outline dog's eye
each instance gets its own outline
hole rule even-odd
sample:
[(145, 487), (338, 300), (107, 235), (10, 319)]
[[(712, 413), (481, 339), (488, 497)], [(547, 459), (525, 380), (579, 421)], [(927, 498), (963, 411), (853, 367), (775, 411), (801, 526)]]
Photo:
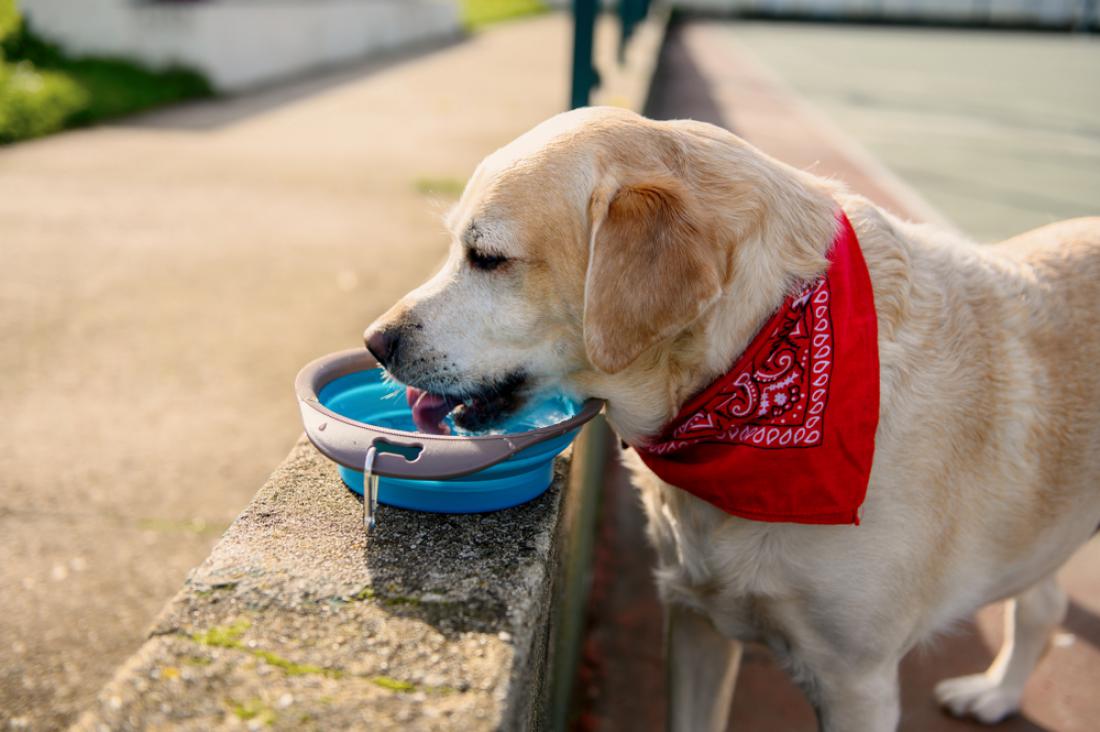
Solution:
[(467, 251), (467, 259), (469, 263), (473, 268), (485, 271), (489, 271), (494, 270), (507, 262), (507, 258), (503, 256), (499, 255), (485, 253), (470, 247)]

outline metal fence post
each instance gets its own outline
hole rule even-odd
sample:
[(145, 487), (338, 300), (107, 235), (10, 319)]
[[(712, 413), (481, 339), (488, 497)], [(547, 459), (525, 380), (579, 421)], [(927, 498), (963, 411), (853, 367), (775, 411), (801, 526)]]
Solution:
[(624, 63), (626, 49), (636, 27), (648, 13), (649, 5), (649, 0), (619, 0), (620, 26), (620, 40), (618, 52), (618, 59), (620, 63)]
[(597, 0), (573, 0), (574, 22), (574, 38), (572, 80), (570, 108), (588, 106), (591, 90), (600, 83), (593, 62), (594, 33), (597, 5)]

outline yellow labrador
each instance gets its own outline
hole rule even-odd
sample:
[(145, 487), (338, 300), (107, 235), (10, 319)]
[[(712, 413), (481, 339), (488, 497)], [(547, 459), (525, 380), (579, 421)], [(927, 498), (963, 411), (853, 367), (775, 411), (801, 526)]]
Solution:
[(1008, 638), (992, 666), (982, 674), (942, 682), (935, 694), (950, 711), (992, 723), (1017, 708), (1025, 682), (1068, 604), (1053, 575), (1100, 521), (1100, 218), (1056, 223), (995, 246), (981, 247), (934, 229), (903, 222), (832, 182), (789, 168), (715, 126), (686, 121), (654, 122), (622, 110), (594, 108), (556, 116), (490, 156), (479, 166), (447, 221), (454, 240), (444, 269), (375, 322), (366, 332), (368, 346), (409, 390), (419, 425), (431, 431), (452, 408), (460, 425), (488, 425), (535, 392), (556, 389), (607, 399), (607, 420), (631, 444), (658, 433), (686, 400), (725, 371), (796, 282), (812, 280), (824, 271), (838, 204), (853, 223), (870, 273), (878, 322), (881, 403), (873, 468), (860, 526), (822, 526), (744, 521), (659, 480), (629, 452), (659, 558), (656, 579), (669, 614), (671, 725), (680, 730), (724, 730), (742, 640), (762, 641), (775, 650), (813, 703), (825, 730), (893, 730), (899, 721), (898, 662), (916, 643), (987, 603), (1012, 597)]

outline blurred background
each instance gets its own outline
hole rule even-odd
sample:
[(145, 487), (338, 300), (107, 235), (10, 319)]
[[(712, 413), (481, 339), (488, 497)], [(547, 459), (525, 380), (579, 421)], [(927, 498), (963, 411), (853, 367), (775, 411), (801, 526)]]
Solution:
[[(694, 0), (608, 4), (589, 49), (565, 0), (0, 0), (0, 570), (0, 728), (50, 730), (65, 728), (141, 641), (153, 618), (290, 448), (301, 429), (290, 386), (296, 370), (315, 355), (360, 344), (361, 331), (379, 312), (436, 268), (448, 243), (439, 219), (482, 157), (545, 118), (587, 100), (627, 104), (590, 73), (592, 54), (614, 57), (624, 29), (672, 9), (672, 20), (651, 53), (644, 108), (654, 118), (692, 117), (725, 126), (788, 163), (839, 178), (902, 216), (952, 226), (982, 241), (994, 241), (1052, 221), (1100, 212), (1100, 5), (1093, 0)], [(583, 730), (659, 729), (664, 711), (659, 608), (653, 595), (638, 506), (614, 460), (606, 472), (572, 725)], [(1005, 729), (1087, 730), (1100, 718), (1100, 556), (1095, 541), (1065, 571), (1074, 601), (1065, 627), (1029, 689), (1024, 712)], [(973, 625), (907, 664), (903, 729), (970, 729), (938, 714), (929, 693), (935, 679), (984, 669), (999, 641), (999, 619), (989, 610)], [(812, 713), (762, 650), (747, 655), (732, 716), (737, 729), (814, 729)], [(594, 13), (596, 3), (580, 0), (579, 14)]]

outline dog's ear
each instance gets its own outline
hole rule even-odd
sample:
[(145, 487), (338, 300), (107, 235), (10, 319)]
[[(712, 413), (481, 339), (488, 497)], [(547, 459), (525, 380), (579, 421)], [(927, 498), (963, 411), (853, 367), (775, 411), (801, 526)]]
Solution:
[(588, 360), (601, 371), (614, 374), (629, 365), (646, 349), (682, 331), (721, 296), (721, 278), (718, 247), (689, 205), (683, 186), (673, 179), (597, 189), (589, 202), (590, 248), (586, 279), (583, 330)]

